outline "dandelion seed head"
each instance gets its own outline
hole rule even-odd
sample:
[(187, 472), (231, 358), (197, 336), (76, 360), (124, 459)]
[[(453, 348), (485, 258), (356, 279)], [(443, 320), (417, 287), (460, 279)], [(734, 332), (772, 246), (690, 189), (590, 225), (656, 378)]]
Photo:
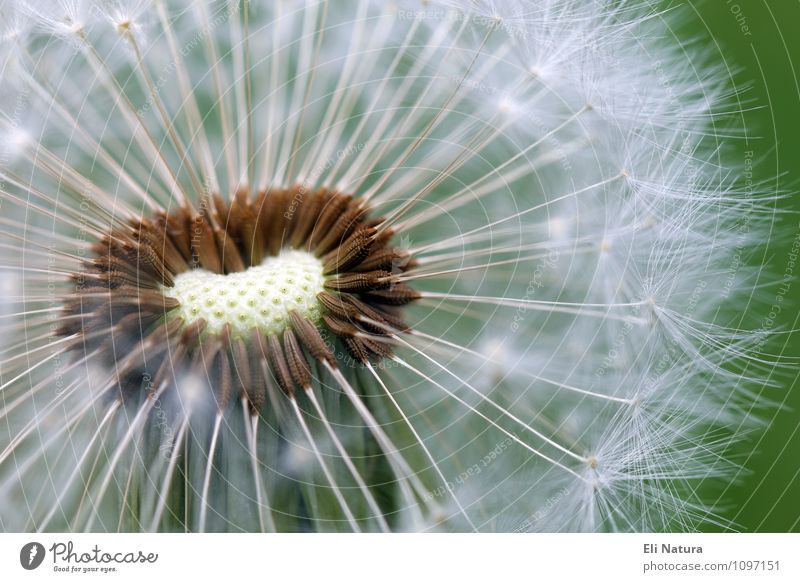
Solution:
[(94, 2), (92, 10), (110, 24), (119, 36), (135, 42), (140, 45), (146, 40), (146, 33), (153, 24), (152, 19), (154, 4), (151, 0), (135, 0), (131, 1), (113, 0), (101, 0)]
[(21, 2), (20, 6), (22, 11), (30, 20), (33, 25), (41, 31), (66, 38), (72, 38), (82, 33), (92, 24), (96, 17), (92, 2), (85, 0), (44, 0), (40, 1)]
[(755, 356), (765, 335), (728, 320), (727, 299), (757, 286), (742, 250), (757, 245), (771, 199), (760, 188), (740, 185), (741, 167), (720, 144), (723, 117), (736, 95), (701, 47), (679, 51), (663, 38), (666, 20), (649, 2), (484, 1), (378, 2), (84, 2), (20, 3), (23, 19), (4, 26), (1, 134), (2, 269), (20, 279), (3, 321), (3, 439), (0, 443), (0, 493), (36, 500), (3, 527), (57, 529), (325, 531), (454, 530), (594, 531), (690, 529), (716, 520), (696, 491), (697, 483), (730, 474), (733, 463), (724, 453), (750, 420), (766, 365)]
[(13, 127), (6, 132), (0, 135), (0, 152), (6, 161), (10, 163), (24, 155), (27, 150), (35, 146), (35, 141), (28, 130), (22, 127)]
[(2, 17), (0, 24), (0, 46), (16, 45), (23, 38), (28, 26), (28, 21), (25, 17), (23, 12), (15, 2), (3, 1), (0, 5), (0, 17)]

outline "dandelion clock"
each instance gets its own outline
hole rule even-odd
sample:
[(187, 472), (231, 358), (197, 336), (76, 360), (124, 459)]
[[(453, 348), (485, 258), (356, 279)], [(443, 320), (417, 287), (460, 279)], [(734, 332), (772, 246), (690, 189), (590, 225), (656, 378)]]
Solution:
[(731, 527), (698, 486), (726, 479), (737, 470), (727, 448), (753, 427), (754, 390), (768, 374), (761, 335), (730, 328), (724, 316), (742, 290), (751, 294), (754, 280), (744, 263), (729, 277), (731, 257), (759, 244), (767, 197), (743, 184), (744, 165), (728, 152), (741, 132), (731, 112), (742, 106), (721, 65), (705, 58), (702, 47), (675, 43), (668, 26), (682, 15), (640, 0), (414, 1), (277, 0), (273, 1), (4, 1), (0, 18), (0, 271), (3, 289), (0, 342), (0, 527), (12, 531), (253, 531), (279, 532), (494, 531), (680, 531)]

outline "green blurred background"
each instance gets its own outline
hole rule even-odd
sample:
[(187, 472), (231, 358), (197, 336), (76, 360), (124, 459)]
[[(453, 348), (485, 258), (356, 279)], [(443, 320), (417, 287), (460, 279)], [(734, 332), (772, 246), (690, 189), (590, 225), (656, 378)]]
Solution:
[[(780, 281), (786, 271), (793, 239), (800, 234), (800, 30), (800, 0), (678, 0), (665, 2), (666, 8), (679, 7), (688, 18), (686, 26), (673, 32), (683, 41), (696, 40), (715, 51), (714, 60), (725, 62), (738, 89), (747, 89), (744, 119), (747, 132), (747, 149), (755, 150), (755, 158), (762, 160), (754, 169), (754, 179), (769, 179), (779, 175), (776, 186), (788, 196), (774, 206), (778, 212), (772, 218), (772, 228), (764, 252), (760, 248), (751, 259), (752, 264), (766, 266), (759, 282)], [(800, 366), (781, 370), (776, 377), (783, 389), (766, 391), (783, 407), (764, 413), (769, 421), (765, 430), (758, 431), (736, 452), (743, 467), (738, 479), (705, 495), (722, 499), (715, 511), (735, 523), (738, 530), (753, 532), (800, 532)], [(788, 331), (800, 328), (800, 264), (798, 260), (782, 310), (774, 325), (785, 333), (778, 333), (764, 350), (788, 358), (800, 356), (800, 333)], [(763, 289), (765, 305), (749, 307), (756, 328), (768, 312), (778, 288), (773, 283)]]

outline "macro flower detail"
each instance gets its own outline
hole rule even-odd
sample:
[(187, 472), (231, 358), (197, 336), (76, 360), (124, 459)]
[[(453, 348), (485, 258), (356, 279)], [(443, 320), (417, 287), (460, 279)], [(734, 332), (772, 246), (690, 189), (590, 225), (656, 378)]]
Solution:
[(0, 263), (6, 296), (0, 321), (0, 528), (16, 531), (588, 531), (693, 530), (705, 524), (731, 528), (697, 486), (733, 474), (729, 447), (751, 429), (766, 379), (759, 355), (765, 333), (733, 323), (730, 299), (756, 285), (741, 250), (756, 247), (768, 197), (741, 179), (734, 100), (720, 66), (663, 39), (673, 17), (644, 0), (413, 1), (17, 0), (0, 3)]
[(161, 385), (170, 366), (182, 367), (208, 377), (220, 393), (216, 395), (219, 406), (225, 408), (231, 400), (231, 369), (245, 370), (250, 381), (239, 388), (248, 403), (264, 403), (263, 387), (252, 387), (252, 372), (259, 374), (268, 360), (279, 386), (289, 394), (297, 387), (310, 387), (310, 368), (301, 346), (314, 357), (327, 362), (335, 361), (316, 327), (319, 323), (339, 338), (359, 363), (390, 354), (387, 330), (405, 330), (398, 308), (418, 298), (414, 290), (398, 280), (413, 263), (405, 254), (389, 245), (392, 228), (381, 228), (384, 218), (367, 219), (368, 209), (347, 195), (318, 191), (305, 197), (297, 190), (263, 192), (253, 202), (243, 193), (229, 206), (217, 196), (213, 212), (197, 213), (188, 208), (116, 229), (94, 246), (94, 257), (75, 278), (76, 293), (66, 301), (65, 324), (59, 334), (83, 349), (96, 350), (107, 365), (115, 367), (123, 398), (127, 389), (141, 390), (143, 369), (157, 369), (155, 384)]

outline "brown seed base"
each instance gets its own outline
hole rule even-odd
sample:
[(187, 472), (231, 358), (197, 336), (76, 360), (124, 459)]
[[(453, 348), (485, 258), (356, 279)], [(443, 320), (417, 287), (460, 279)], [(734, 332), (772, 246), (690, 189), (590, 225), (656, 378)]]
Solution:
[(192, 371), (209, 380), (220, 408), (226, 405), (237, 391), (257, 411), (264, 403), (267, 380), (271, 378), (287, 393), (311, 386), (312, 374), (306, 355), (335, 367), (337, 362), (316, 324), (291, 311), (291, 323), (280, 336), (265, 336), (255, 327), (248, 338), (234, 337), (226, 327), (220, 334), (204, 333), (205, 320), (187, 321), (170, 314), (180, 305), (177, 300), (162, 294), (162, 288), (174, 286), (175, 276), (194, 268), (221, 274), (242, 271), (287, 248), (305, 250), (322, 260), (327, 290), (317, 295), (324, 312), (320, 325), (342, 341), (351, 356), (361, 363), (391, 355), (390, 334), (407, 329), (402, 317), (401, 307), (417, 299), (419, 294), (396, 278), (414, 266), (414, 260), (406, 253), (391, 246), (392, 229), (380, 229), (383, 218), (368, 218), (369, 209), (352, 196), (325, 190), (307, 192), (299, 187), (263, 192), (253, 198), (246, 192), (239, 192), (229, 204), (217, 196), (203, 201), (198, 209), (181, 208), (114, 229), (94, 246), (95, 258), (85, 263), (85, 271), (75, 277), (75, 291), (65, 304), (65, 323), (58, 334), (74, 338), (74, 348), (96, 356), (115, 370), (121, 399), (140, 392), (144, 381), (157, 390), (168, 385), (170, 376)]

